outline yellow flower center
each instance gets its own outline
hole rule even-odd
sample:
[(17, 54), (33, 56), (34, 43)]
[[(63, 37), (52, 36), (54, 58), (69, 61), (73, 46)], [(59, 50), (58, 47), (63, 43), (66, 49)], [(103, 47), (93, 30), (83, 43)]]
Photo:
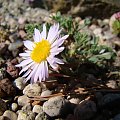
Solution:
[(42, 41), (33, 43), (35, 44), (35, 46), (33, 50), (32, 49), (31, 55), (30, 55), (32, 60), (38, 63), (39, 63), (46, 60), (47, 56), (48, 57), (50, 53), (50, 46), (51, 48), (49, 41), (42, 39)]

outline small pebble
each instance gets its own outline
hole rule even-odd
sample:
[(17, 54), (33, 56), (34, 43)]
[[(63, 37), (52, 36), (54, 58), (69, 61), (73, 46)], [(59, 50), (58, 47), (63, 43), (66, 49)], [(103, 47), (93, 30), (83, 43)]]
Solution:
[(41, 94), (42, 90), (41, 86), (37, 84), (30, 84), (26, 86), (23, 91), (23, 94), (29, 96), (30, 97), (37, 96)]
[(18, 113), (18, 117), (17, 120), (35, 120), (35, 113), (31, 112), (33, 111), (29, 111), (25, 112), (21, 111)]
[(17, 77), (19, 78), (15, 79), (14, 83), (15, 87), (16, 87), (20, 90), (23, 90), (26, 84), (24, 81), (24, 78), (22, 77)]
[(12, 111), (17, 111), (18, 108), (18, 104), (16, 103), (12, 103), (11, 107)]
[(35, 113), (41, 113), (43, 111), (42, 106), (38, 105), (36, 105), (34, 106), (32, 111)]
[(9, 110), (6, 110), (3, 115), (6, 119), (11, 120), (17, 120), (17, 114)]
[(23, 46), (23, 42), (20, 40), (15, 41), (17, 42), (11, 43), (10, 42), (9, 48), (8, 46), (9, 51), (13, 51), (18, 49), (19, 48)]
[(52, 94), (52, 91), (48, 90), (46, 90), (41, 93), (41, 97), (43, 97), (48, 96)]
[(72, 98), (68, 101), (70, 101), (70, 103), (79, 104), (80, 100), (79, 98)]
[(28, 103), (22, 107), (22, 111), (27, 112), (32, 110), (32, 107), (30, 103)]
[(23, 106), (30, 102), (29, 98), (27, 96), (23, 95), (23, 96), (18, 97), (18, 105)]
[(43, 113), (38, 113), (40, 114), (36, 115), (35, 120), (49, 120), (44, 112), (41, 112)]

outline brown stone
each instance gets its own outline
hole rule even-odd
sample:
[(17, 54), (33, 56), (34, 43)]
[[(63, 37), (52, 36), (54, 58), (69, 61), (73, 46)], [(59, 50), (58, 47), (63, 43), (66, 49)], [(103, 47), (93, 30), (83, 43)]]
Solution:
[(3, 79), (0, 81), (0, 97), (3, 98), (7, 96), (14, 96), (16, 92), (16, 91), (11, 81), (7, 78)]
[(15, 67), (16, 63), (17, 65), (17, 61), (18, 60), (14, 59), (10, 62), (9, 60), (6, 64), (7, 64), (7, 72), (14, 78), (18, 77), (19, 72), (18, 68)]

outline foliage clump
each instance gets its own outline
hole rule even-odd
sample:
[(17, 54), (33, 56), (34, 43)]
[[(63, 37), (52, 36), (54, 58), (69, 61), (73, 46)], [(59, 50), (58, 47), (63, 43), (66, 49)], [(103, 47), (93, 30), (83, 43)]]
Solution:
[[(66, 62), (71, 63), (75, 63), (73, 62), (80, 64), (89, 62), (90, 63), (96, 64), (97, 66), (104, 67), (110, 63), (112, 61), (113, 61), (116, 55), (112, 48), (109, 47), (104, 45), (99, 45), (99, 38), (94, 35), (88, 35), (87, 33), (83, 32), (81, 32), (82, 29), (89, 25), (90, 25), (91, 22), (90, 19), (86, 18), (83, 25), (82, 23), (82, 25), (77, 22), (70, 16), (63, 16), (59, 11), (56, 15), (52, 16), (52, 20), (55, 22), (60, 24), (60, 25), (63, 29), (63, 33), (61, 34), (69, 34), (69, 38), (68, 39), (65, 43), (65, 49), (63, 53), (61, 55), (64, 59)], [(41, 25), (31, 24), (27, 25), (26, 26), (26, 30), (28, 34), (32, 35), (34, 30), (34, 28), (39, 28), (37, 29), (41, 30)], [(49, 30), (50, 23), (47, 23), (47, 26)]]
[(91, 62), (100, 66), (104, 67), (109, 62), (115, 59), (115, 53), (112, 48), (109, 47), (104, 45), (99, 45), (99, 38), (93, 35), (88, 35), (88, 34), (84, 32), (80, 32), (83, 28), (89, 25), (90, 25), (91, 22), (90, 19), (86, 18), (84, 22), (85, 23), (81, 25), (73, 19), (71, 18), (73, 17), (67, 17), (63, 16), (59, 13), (57, 13), (55, 17), (54, 15), (53, 18), (55, 21), (60, 23), (61, 27), (63, 27), (65, 30), (70, 36), (70, 38), (68, 39), (72, 40), (70, 44), (71, 45), (66, 46), (66, 49), (64, 53), (64, 57), (66, 60), (67, 61), (71, 61), (72, 59), (72, 62), (76, 60), (80, 62), (80, 63)]

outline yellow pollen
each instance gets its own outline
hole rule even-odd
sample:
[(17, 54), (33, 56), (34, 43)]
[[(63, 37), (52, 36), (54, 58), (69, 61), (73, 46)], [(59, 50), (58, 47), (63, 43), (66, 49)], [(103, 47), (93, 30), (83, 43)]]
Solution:
[(48, 57), (50, 53), (50, 46), (51, 48), (49, 41), (42, 39), (42, 41), (33, 43), (35, 44), (35, 46), (33, 50), (32, 49), (31, 55), (30, 55), (32, 60), (38, 63), (39, 63), (46, 60), (47, 56)]

